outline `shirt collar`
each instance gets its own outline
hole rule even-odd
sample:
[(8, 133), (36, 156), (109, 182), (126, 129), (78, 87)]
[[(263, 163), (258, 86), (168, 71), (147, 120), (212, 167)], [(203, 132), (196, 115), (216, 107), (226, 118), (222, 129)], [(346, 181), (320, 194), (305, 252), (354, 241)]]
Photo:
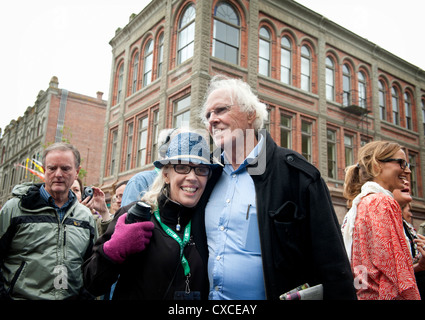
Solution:
[[(45, 188), (45, 187), (44, 183), (40, 188), (40, 194), (43, 200), (48, 204), (52, 206), (57, 207), (57, 206), (54, 199)], [(68, 196), (68, 200), (61, 208), (66, 207), (75, 200), (75, 196), (71, 190), (69, 190)]]
[(260, 136), (260, 140), (254, 148), (249, 154), (241, 165), (235, 170), (233, 170), (233, 168), (231, 164), (225, 159), (226, 157), (223, 151), (222, 156), (222, 160), (224, 164), (225, 162), (224, 170), (230, 174), (236, 174), (241, 172), (246, 169), (247, 166), (255, 161), (259, 154), (262, 149), (264, 143), (264, 139), (263, 135), (258, 135)]

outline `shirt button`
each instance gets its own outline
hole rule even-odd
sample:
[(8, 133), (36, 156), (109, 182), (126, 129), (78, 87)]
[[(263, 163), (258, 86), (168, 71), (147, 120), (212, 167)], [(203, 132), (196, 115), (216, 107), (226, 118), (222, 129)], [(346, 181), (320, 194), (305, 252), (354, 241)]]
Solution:
[(219, 291), (220, 289), (220, 287), (219, 286), (215, 286), (215, 291)]
[(217, 256), (216, 259), (218, 262), (221, 258), (221, 256)]
[(226, 199), (226, 203), (230, 203), (230, 199)]
[(224, 230), (224, 226), (220, 226), (219, 230), (220, 228), (220, 231), (222, 231)]
[(235, 178), (236, 178), (236, 174), (233, 174), (232, 177)]

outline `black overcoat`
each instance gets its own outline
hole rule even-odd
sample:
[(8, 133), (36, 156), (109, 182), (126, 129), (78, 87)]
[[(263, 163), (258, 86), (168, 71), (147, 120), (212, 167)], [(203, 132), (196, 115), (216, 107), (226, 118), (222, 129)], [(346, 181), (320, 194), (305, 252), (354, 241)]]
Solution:
[[(340, 227), (331, 200), (330, 193), (318, 170), (295, 151), (277, 146), (268, 133), (264, 132), (265, 145), (258, 158), (258, 162), (250, 165), (248, 169), (255, 185), (256, 195), (256, 202), (266, 293), (267, 299), (276, 300), (282, 294), (306, 282), (311, 286), (322, 283), (324, 290), (324, 299), (356, 299), (351, 269), (343, 243)], [(207, 265), (208, 253), (204, 217), (204, 209), (213, 188), (223, 171), (219, 168), (214, 171), (198, 207), (198, 211), (193, 217), (194, 238), (199, 252)], [(249, 270), (240, 270), (246, 272), (249, 277)]]

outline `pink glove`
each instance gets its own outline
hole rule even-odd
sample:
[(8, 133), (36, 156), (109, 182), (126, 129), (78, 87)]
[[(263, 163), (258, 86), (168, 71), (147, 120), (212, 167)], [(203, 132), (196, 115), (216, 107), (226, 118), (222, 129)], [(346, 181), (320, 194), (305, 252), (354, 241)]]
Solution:
[(143, 251), (149, 243), (152, 235), (152, 230), (154, 229), (154, 225), (152, 221), (139, 222), (131, 224), (125, 224), (125, 219), (128, 213), (126, 213), (119, 217), (113, 233), (110, 240), (104, 243), (103, 248), (104, 253), (112, 260), (118, 263), (123, 263), (127, 257), (129, 255)]

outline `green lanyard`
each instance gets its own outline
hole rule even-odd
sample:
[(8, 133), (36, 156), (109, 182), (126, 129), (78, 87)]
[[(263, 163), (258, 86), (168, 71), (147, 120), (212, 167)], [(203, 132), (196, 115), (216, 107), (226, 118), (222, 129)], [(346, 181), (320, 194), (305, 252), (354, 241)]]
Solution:
[(184, 271), (185, 276), (188, 276), (190, 273), (190, 269), (189, 264), (183, 253), (184, 248), (188, 243), (190, 239), (191, 226), (191, 222), (190, 220), (184, 231), (184, 234), (183, 241), (173, 230), (163, 223), (161, 221), (159, 213), (159, 209), (158, 208), (154, 211), (154, 215), (164, 231), (179, 244), (180, 248), (180, 251), (181, 261)]

